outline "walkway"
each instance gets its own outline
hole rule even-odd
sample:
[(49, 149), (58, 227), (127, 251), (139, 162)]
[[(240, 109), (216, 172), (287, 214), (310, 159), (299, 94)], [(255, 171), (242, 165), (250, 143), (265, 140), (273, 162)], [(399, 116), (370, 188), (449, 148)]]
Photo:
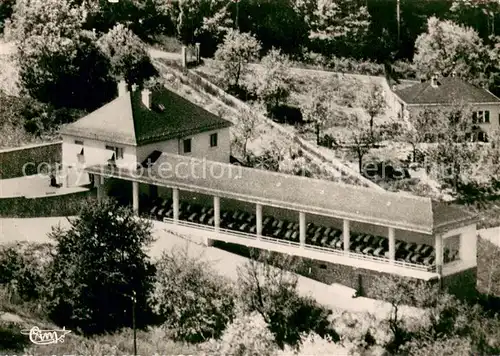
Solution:
[[(160, 222), (154, 221), (153, 233), (157, 240), (153, 245), (149, 252), (153, 258), (160, 257), (163, 251), (178, 247), (188, 246), (188, 254), (201, 256), (205, 259), (212, 262), (216, 271), (232, 280), (236, 280), (238, 267), (243, 265), (248, 259), (220, 249), (202, 246), (200, 241), (195, 239), (191, 242), (166, 231), (171, 225)], [(389, 304), (367, 298), (352, 298), (352, 290), (340, 285), (328, 285), (299, 275), (298, 289), (303, 296), (309, 295), (313, 297), (320, 303), (334, 310), (338, 309), (356, 312), (371, 312), (379, 318), (386, 318), (390, 309)], [(35, 242), (50, 242), (46, 234), (51, 231), (51, 227), (58, 224), (65, 229), (70, 225), (67, 217), (61, 218), (4, 219), (0, 219), (0, 244), (20, 240)], [(415, 308), (403, 308), (404, 315), (417, 317), (421, 315), (422, 311)]]
[(80, 187), (60, 188), (50, 187), (50, 180), (49, 176), (41, 175), (33, 175), (31, 176), (26, 176), (0, 180), (0, 198), (17, 197), (39, 197), (56, 195), (74, 193), (87, 190), (88, 189)]
[(478, 230), (478, 234), (483, 238), (500, 247), (500, 227), (493, 227), (495, 228), (484, 229)]

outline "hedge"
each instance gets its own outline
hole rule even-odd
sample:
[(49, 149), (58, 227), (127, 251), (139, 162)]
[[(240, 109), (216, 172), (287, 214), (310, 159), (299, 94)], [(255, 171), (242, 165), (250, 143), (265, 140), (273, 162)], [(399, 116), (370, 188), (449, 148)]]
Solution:
[[(24, 174), (29, 175), (37, 174), (37, 167), (43, 163), (50, 163), (48, 164), (60, 163), (62, 159), (62, 142), (58, 142), (48, 144), (34, 145), (12, 149), (4, 150), (0, 151), (0, 179), (6, 179), (24, 176)], [(23, 172), (23, 166), (27, 163), (31, 163), (26, 168), (26, 172)]]
[(0, 217), (22, 218), (41, 217), (70, 216), (78, 215), (83, 204), (88, 204), (89, 200), (95, 200), (97, 195), (96, 189), (86, 191), (66, 194), (32, 198), (21, 197), (5, 198), (0, 199)]

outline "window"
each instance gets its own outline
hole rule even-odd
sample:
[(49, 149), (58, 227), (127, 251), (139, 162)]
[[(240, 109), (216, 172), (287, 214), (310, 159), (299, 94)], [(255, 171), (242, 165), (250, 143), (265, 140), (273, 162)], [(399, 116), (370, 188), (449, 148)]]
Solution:
[(116, 160), (121, 159), (123, 159), (123, 149), (122, 147), (118, 147), (110, 146), (106, 145), (106, 150), (110, 150), (114, 152), (115, 154), (115, 158)]
[(479, 132), (478, 135), (478, 141), (483, 142), (488, 142), (487, 135), (487, 133), (483, 132)]
[(459, 235), (454, 235), (456, 236), (451, 236), (444, 239), (443, 251), (443, 255), (444, 263), (449, 263), (458, 260), (460, 257), (460, 253), (459, 253), (461, 245), (461, 236)]
[(472, 118), (473, 124), (479, 123), (477, 124), (484, 123), (490, 123), (490, 112), (488, 111), (476, 111), (478, 112), (473, 112), (473, 120)]
[(210, 135), (210, 147), (216, 147), (218, 144), (217, 139), (218, 141), (218, 137), (217, 133), (215, 133)]
[(77, 155), (78, 162), (82, 164), (85, 163), (84, 150), (83, 146), (80, 152), (79, 150), (79, 153)]
[(191, 153), (191, 139), (185, 139), (183, 142), (183, 152), (186, 153)]
[(78, 145), (82, 145), (83, 147), (84, 143), (84, 142), (80, 140), (76, 140), (75, 139), (74, 144)]

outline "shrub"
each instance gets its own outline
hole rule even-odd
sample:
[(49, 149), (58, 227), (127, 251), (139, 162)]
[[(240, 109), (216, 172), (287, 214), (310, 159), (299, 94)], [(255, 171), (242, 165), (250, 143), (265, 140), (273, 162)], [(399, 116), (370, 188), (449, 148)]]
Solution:
[(307, 356), (314, 355), (346, 355), (347, 348), (340, 344), (334, 342), (331, 337), (327, 337), (323, 338), (315, 333), (309, 333), (301, 336), (301, 343), (300, 350), (298, 351), (289, 347), (285, 347), (285, 349), (277, 353), (277, 356), (288, 356), (294, 354)]
[(297, 277), (285, 269), (292, 270), (298, 269), (291, 265), (291, 260), (278, 256), (271, 259), (271, 255), (262, 254), (259, 262), (252, 260), (238, 270), (238, 283), (240, 300), (246, 313), (256, 311), (262, 315), (275, 337), (278, 346), (282, 348), (286, 345), (298, 347), (303, 333), (314, 331), (321, 336), (329, 335), (338, 340), (338, 336), (330, 326), (329, 317), (331, 311), (319, 305), (315, 300), (299, 296), (297, 289)]
[(15, 352), (22, 352), (29, 342), (26, 336), (21, 334), (21, 327), (13, 323), (5, 322), (0, 320), (0, 349), (4, 352), (8, 352), (10, 351)]
[(23, 301), (30, 301), (38, 299), (42, 294), (45, 283), (46, 266), (50, 255), (50, 250), (51, 246), (47, 244), (31, 244), (19, 243), (0, 246), (0, 285), (5, 285), (10, 292), (11, 296), (20, 298)]
[(150, 322), (151, 313), (147, 302), (153, 286), (154, 266), (149, 260), (145, 250), (153, 241), (151, 234), (151, 223), (140, 219), (127, 207), (119, 206), (116, 202), (108, 200), (101, 203), (93, 204), (83, 207), (81, 214), (71, 222), (70, 230), (64, 230), (57, 226), (49, 236), (57, 242), (56, 254), (49, 270), (47, 309), (52, 320), (71, 329), (78, 330), (86, 334), (91, 334), (114, 331), (124, 327), (130, 327), (132, 323), (132, 308), (135, 304), (137, 328), (142, 328)]
[(241, 315), (234, 319), (224, 332), (220, 340), (211, 340), (205, 347), (208, 354), (213, 355), (252, 356), (256, 355), (269, 356), (273, 355), (276, 350), (276, 346), (274, 338), (262, 316), (255, 312), (249, 315)]
[(152, 301), (156, 313), (161, 317), (164, 328), (168, 330), (174, 340), (182, 340), (194, 343), (200, 342), (212, 338), (218, 338), (234, 316), (234, 293), (228, 282), (216, 274), (208, 263), (196, 257), (189, 256), (187, 249), (181, 250), (175, 249), (169, 252), (165, 252), (157, 263), (156, 286)]

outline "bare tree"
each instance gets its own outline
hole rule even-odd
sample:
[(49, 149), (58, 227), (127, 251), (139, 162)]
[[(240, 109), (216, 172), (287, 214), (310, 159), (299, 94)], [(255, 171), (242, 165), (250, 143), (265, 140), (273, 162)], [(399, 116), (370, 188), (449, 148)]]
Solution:
[(361, 104), (361, 106), (370, 117), (370, 136), (374, 137), (373, 136), (374, 119), (378, 116), (384, 114), (387, 106), (385, 98), (384, 93), (381, 87), (374, 84), (372, 84), (370, 90), (369, 95), (364, 98)]

